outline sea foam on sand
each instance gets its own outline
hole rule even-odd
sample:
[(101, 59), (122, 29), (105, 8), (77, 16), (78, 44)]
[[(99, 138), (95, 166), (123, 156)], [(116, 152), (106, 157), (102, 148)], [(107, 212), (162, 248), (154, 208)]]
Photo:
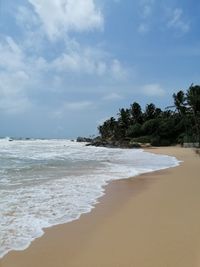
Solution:
[(82, 143), (78, 143), (65, 140), (39, 140), (17, 141), (10, 142), (3, 139), (0, 142), (0, 197), (1, 201), (0, 208), (0, 257), (2, 257), (11, 250), (22, 250), (28, 247), (33, 240), (42, 235), (44, 228), (78, 219), (81, 214), (89, 212), (97, 202), (97, 199), (104, 194), (104, 186), (111, 180), (123, 179), (143, 173), (150, 172), (176, 166), (180, 163), (173, 157), (148, 153), (142, 150), (128, 149), (117, 149), (94, 147), (87, 147)]

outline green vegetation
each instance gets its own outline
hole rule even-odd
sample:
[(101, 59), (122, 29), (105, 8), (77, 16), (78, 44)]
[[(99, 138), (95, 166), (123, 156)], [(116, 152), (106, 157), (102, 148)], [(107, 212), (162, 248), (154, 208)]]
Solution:
[(174, 105), (163, 110), (156, 107), (153, 103), (147, 104), (143, 112), (140, 105), (135, 102), (128, 108), (120, 108), (117, 118), (112, 117), (99, 126), (98, 129), (101, 137), (98, 139), (105, 143), (118, 146), (122, 143), (125, 146), (133, 146), (137, 143), (149, 143), (155, 146), (166, 146), (174, 144), (192, 143), (198, 143), (200, 147), (200, 86), (192, 84), (185, 94), (182, 90), (175, 94), (173, 96)]

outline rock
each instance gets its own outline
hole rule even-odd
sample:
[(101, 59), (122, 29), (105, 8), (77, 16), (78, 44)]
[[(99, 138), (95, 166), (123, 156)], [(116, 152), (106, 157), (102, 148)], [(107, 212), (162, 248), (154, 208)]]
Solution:
[(84, 137), (78, 137), (76, 141), (79, 142), (92, 142), (93, 139)]
[(94, 146), (99, 147), (116, 148), (141, 148), (141, 145), (138, 143), (131, 143), (130, 140), (105, 140), (100, 137), (97, 137), (93, 139), (85, 146)]
[(137, 149), (141, 148), (141, 145), (139, 143), (132, 143), (131, 145), (130, 143), (130, 148), (139, 148)]

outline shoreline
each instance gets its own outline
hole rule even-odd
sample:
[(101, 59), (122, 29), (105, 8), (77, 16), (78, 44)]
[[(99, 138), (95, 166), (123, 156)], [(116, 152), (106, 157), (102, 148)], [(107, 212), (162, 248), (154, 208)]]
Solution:
[[(45, 227), (41, 228), (40, 229), (40, 233), (35, 235), (35, 236), (26, 243), (26, 245), (13, 248), (8, 250), (4, 252), (4, 255), (0, 254), (0, 260), (4, 258), (8, 253), (23, 251), (30, 247), (30, 246), (36, 239), (40, 238), (45, 234), (46, 230), (60, 225), (65, 225), (66, 223), (70, 223), (74, 221), (79, 220), (82, 215), (87, 214), (93, 211), (93, 209), (97, 206), (99, 202), (101, 202), (105, 195), (105, 192), (108, 185), (113, 181), (113, 182), (119, 180), (135, 179), (136, 177), (146, 173), (150, 173), (160, 171), (166, 169), (175, 167), (179, 165), (179, 161), (174, 157), (170, 157), (171, 165), (171, 166), (160, 167), (160, 169), (157, 165), (157, 169), (150, 169), (146, 170), (142, 168), (142, 169), (137, 171), (137, 174), (133, 174), (133, 176), (128, 176), (128, 171), (127, 174), (123, 173), (123, 178), (119, 178), (113, 177), (106, 181), (106, 184), (102, 185), (98, 195), (89, 205), (88, 210), (79, 214), (76, 218), (72, 218), (65, 221), (53, 223)], [(143, 149), (139, 149), (140, 153), (148, 153), (150, 158), (156, 156), (151, 152), (147, 150), (145, 152), (144, 147)], [(107, 148), (108, 152), (111, 148)], [(122, 147), (120, 150), (124, 151), (123, 150)], [(137, 150), (133, 151), (137, 153)], [(166, 157), (168, 156), (166, 155), (162, 155)], [(157, 159), (159, 159), (158, 156)]]
[[(116, 261), (111, 257), (109, 248), (114, 247), (116, 251), (116, 237), (113, 243), (110, 237), (107, 241), (112, 244), (108, 246), (108, 253), (104, 252), (99, 260), (101, 253), (107, 245), (101, 240), (102, 234), (102, 230), (106, 230), (109, 236), (115, 226), (117, 222), (116, 217), (118, 218), (121, 213), (124, 213), (128, 205), (129, 214), (134, 207), (136, 202), (141, 208), (146, 209), (139, 200), (141, 197), (145, 198), (151, 193), (152, 189), (160, 185), (163, 191), (167, 179), (161, 179), (169, 177), (178, 169), (184, 169), (185, 162), (175, 168), (171, 168), (143, 174), (127, 179), (112, 181), (106, 186), (104, 195), (98, 199), (98, 202), (90, 213), (84, 214), (77, 220), (61, 225), (54, 226), (50, 228), (44, 229), (45, 234), (41, 237), (32, 242), (31, 246), (24, 251), (10, 252), (0, 260), (0, 266), (4, 267), (21, 266), (19, 267), (32, 266), (54, 266), (58, 267), (63, 266), (98, 266), (95, 262), (102, 266), (132, 266), (133, 262), (137, 266), (162, 266), (160, 265), (146, 265), (139, 262), (130, 260), (129, 247), (128, 243), (130, 242), (129, 237), (125, 233), (127, 246), (117, 252), (121, 254), (120, 258)], [(193, 160), (197, 157), (193, 151), (177, 147), (164, 148), (146, 149), (144, 151), (159, 154), (163, 154), (177, 157), (178, 160), (187, 160), (189, 156), (193, 155)], [(117, 241), (123, 239), (122, 233), (128, 231), (124, 225), (127, 221), (120, 217), (121, 226), (119, 228)], [(135, 244), (135, 249), (139, 251), (140, 243)], [(88, 258), (91, 247), (93, 250), (92, 257)], [(133, 218), (129, 218), (130, 215), (134, 217), (134, 214), (125, 215), (133, 222)], [(141, 216), (139, 221), (142, 226), (144, 223)], [(168, 266), (187, 266), (185, 265), (165, 265)], [(135, 215), (142, 211), (137, 209)], [(197, 163), (200, 159), (195, 160), (195, 168)], [(145, 250), (145, 244), (141, 252)], [(99, 246), (102, 243), (103, 245), (100, 249)], [(96, 239), (102, 242), (95, 242)], [(151, 194), (150, 200), (153, 199)], [(155, 192), (159, 195), (159, 191)], [(170, 201), (165, 199), (165, 202)], [(192, 266), (199, 266), (197, 265), (189, 265)], [(156, 209), (158, 207), (156, 202)], [(95, 244), (97, 247), (95, 251)], [(119, 265), (122, 264), (121, 259), (124, 265)], [(140, 239), (138, 236), (136, 239)], [(134, 240), (131, 240), (131, 244)]]

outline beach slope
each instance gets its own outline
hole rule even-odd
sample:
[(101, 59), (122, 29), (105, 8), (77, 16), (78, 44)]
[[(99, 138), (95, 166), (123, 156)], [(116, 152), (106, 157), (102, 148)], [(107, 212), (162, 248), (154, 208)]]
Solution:
[(200, 266), (200, 157), (191, 149), (187, 149), (176, 147), (148, 149), (149, 152), (176, 156), (178, 160), (184, 161), (177, 167), (138, 176), (131, 179), (116, 181), (109, 184), (106, 188), (106, 195), (100, 199), (100, 202), (92, 212), (81, 216), (79, 220), (66, 224), (47, 229), (44, 236), (34, 241), (28, 249), (20, 252), (12, 252), (5, 256), (0, 262), (0, 267), (98, 267), (196, 267)]

